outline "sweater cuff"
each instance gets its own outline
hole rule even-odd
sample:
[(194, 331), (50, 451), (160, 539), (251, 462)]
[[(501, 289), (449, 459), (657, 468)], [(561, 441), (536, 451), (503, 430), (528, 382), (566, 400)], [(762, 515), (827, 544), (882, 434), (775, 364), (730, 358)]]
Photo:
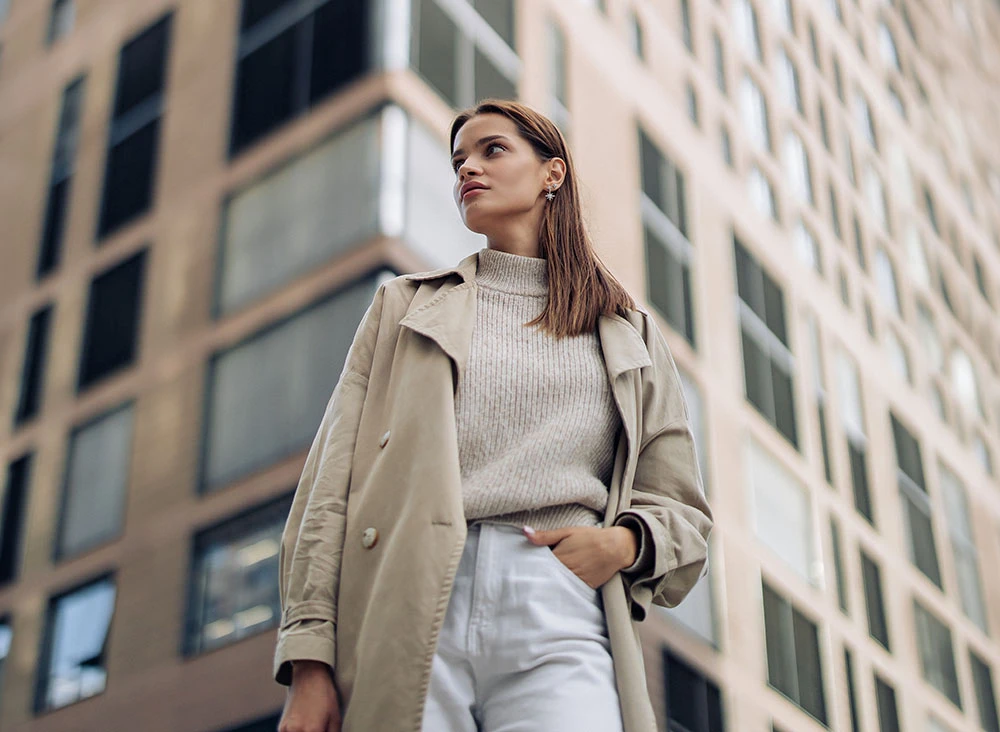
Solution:
[(654, 556), (653, 541), (648, 526), (634, 515), (624, 514), (615, 519), (614, 525), (628, 528), (640, 537), (636, 559), (633, 564), (620, 571), (637, 577), (652, 569)]

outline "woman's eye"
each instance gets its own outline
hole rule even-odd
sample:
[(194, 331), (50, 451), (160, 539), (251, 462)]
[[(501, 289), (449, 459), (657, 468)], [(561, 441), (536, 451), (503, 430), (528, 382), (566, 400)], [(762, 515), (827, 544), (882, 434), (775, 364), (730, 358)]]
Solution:
[[(502, 150), (506, 149), (504, 146), (498, 143), (494, 143), (489, 145), (486, 150), (488, 155), (493, 148), (498, 148)], [(464, 161), (462, 160), (457, 160), (453, 162), (453, 172), (456, 172)]]

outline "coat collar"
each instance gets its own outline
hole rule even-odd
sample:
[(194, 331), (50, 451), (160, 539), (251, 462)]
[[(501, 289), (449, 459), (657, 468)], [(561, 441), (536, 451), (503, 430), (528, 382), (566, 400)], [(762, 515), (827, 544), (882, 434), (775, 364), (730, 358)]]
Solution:
[[(439, 286), (439, 292), (427, 302), (409, 313), (401, 320), (401, 324), (434, 340), (455, 362), (460, 378), (465, 372), (475, 320), (476, 287), (475, 278), (478, 265), (478, 251), (462, 259), (456, 266), (426, 272), (403, 275), (403, 279), (420, 283), (458, 275), (462, 283), (449, 286), (443, 282)], [(629, 370), (651, 365), (651, 359), (645, 342), (633, 323), (618, 314), (599, 316), (598, 331), (605, 362), (612, 384), (620, 374)]]

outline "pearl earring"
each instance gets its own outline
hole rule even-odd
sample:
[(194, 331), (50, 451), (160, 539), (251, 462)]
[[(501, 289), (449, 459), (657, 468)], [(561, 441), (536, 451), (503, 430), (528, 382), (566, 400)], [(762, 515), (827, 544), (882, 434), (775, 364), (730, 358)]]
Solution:
[(554, 199), (555, 198), (555, 194), (552, 189), (552, 184), (550, 184), (546, 187), (548, 188), (548, 193), (546, 193), (546, 199), (550, 201)]

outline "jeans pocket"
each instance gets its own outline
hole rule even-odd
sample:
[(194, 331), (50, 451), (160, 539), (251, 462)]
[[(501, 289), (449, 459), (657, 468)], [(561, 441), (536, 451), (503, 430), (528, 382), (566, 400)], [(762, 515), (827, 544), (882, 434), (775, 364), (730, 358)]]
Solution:
[(543, 547), (549, 556), (550, 561), (555, 564), (561, 575), (579, 591), (584, 593), (591, 600), (598, 590), (593, 588), (581, 578), (577, 575), (566, 565), (559, 558), (550, 547)]

